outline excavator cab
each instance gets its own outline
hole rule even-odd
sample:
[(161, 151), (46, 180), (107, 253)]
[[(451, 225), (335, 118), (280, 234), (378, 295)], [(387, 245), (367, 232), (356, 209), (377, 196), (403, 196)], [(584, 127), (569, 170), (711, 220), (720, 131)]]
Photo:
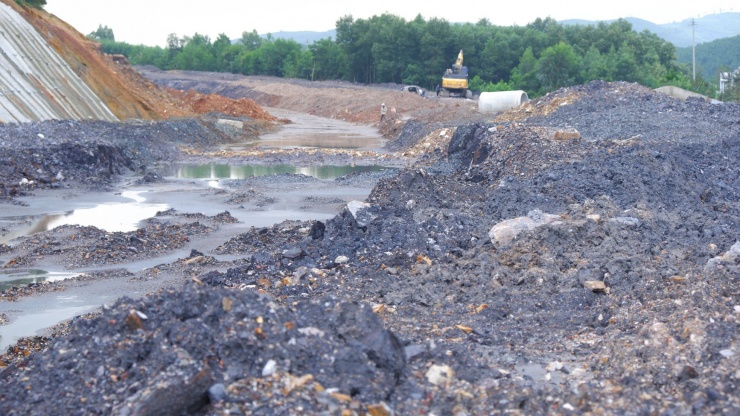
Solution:
[(456, 96), (468, 98), (472, 98), (472, 93), (468, 88), (468, 68), (463, 65), (463, 51), (461, 48), (456, 61), (452, 66), (452, 68), (448, 68), (442, 78), (441, 92), (443, 96)]

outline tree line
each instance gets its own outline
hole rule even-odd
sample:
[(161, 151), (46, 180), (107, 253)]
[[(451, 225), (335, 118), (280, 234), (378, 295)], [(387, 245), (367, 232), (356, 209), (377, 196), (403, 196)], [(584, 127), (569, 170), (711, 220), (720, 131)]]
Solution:
[(460, 49), (464, 51), (464, 63), (469, 69), (471, 90), (488, 91), (522, 89), (534, 98), (558, 88), (596, 80), (637, 82), (653, 88), (665, 85), (673, 85), (711, 96), (717, 88), (700, 77), (693, 82), (688, 65), (677, 63), (675, 46), (648, 31), (637, 33), (626, 19), (586, 26), (561, 24), (551, 18), (539, 19), (525, 26), (494, 26), (485, 18), (476, 23), (454, 24), (439, 18), (424, 19), (421, 15), (410, 21), (388, 13), (366, 19), (356, 19), (349, 15), (336, 21), (336, 39), (322, 39), (304, 46), (292, 40), (258, 36), (257, 31), (245, 32), (234, 43), (223, 33), (214, 40), (198, 33), (180, 38), (175, 34), (169, 34), (166, 47), (135, 45), (115, 41), (111, 28), (102, 26), (87, 36), (101, 42), (103, 51), (110, 54), (124, 54), (133, 65), (154, 65), (163, 70), (173, 69), (228, 72), (249, 75), (266, 75), (317, 80), (338, 79), (369, 84), (376, 83), (414, 84), (432, 90), (441, 80), (442, 74), (455, 60)]
[[(725, 72), (732, 71), (740, 66), (740, 34), (732, 37), (724, 38), (696, 45), (695, 51), (696, 61), (696, 70), (704, 79), (716, 80), (720, 72)], [(686, 47), (684, 48), (677, 48), (676, 54), (678, 62), (688, 65), (692, 64), (692, 47)]]

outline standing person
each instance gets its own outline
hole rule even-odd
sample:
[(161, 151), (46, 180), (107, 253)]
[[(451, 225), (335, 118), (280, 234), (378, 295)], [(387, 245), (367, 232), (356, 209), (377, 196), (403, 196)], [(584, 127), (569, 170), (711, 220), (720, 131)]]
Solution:
[(439, 84), (437, 84), (435, 90), (436, 90), (436, 94), (438, 97), (440, 92), (440, 88)]
[(382, 103), (381, 106), (381, 122), (384, 121), (385, 116), (387, 112), (387, 109), (384, 103)]

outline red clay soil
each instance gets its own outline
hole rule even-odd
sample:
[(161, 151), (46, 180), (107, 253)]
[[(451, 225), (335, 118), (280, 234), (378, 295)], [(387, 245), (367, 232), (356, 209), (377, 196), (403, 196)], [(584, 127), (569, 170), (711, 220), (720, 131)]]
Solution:
[(155, 120), (174, 116), (179, 117), (195, 116), (195, 113), (188, 107), (181, 107), (181, 103), (141, 76), (126, 63), (115, 63), (112, 57), (102, 52), (99, 43), (91, 41), (67, 23), (44, 11), (29, 7), (21, 7), (13, 0), (0, 0), (23, 16), (67, 63), (71, 68), (96, 94), (120, 120), (133, 118)]
[(271, 121), (276, 121), (276, 118), (268, 113), (261, 107), (252, 100), (244, 98), (235, 100), (215, 94), (202, 94), (192, 90), (184, 91), (166, 88), (166, 92), (181, 103), (181, 108), (188, 108), (198, 114), (203, 114), (216, 112), (236, 117), (249, 117), (256, 120)]

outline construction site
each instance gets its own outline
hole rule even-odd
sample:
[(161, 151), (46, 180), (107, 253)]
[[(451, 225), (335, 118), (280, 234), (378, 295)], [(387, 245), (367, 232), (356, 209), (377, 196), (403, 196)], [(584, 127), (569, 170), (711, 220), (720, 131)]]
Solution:
[(633, 83), (597, 81), (557, 90), (532, 101), (520, 92), (506, 95), (513, 104), (488, 110), (462, 86), (458, 97), (411, 93), (394, 84), (375, 85), (131, 67), (122, 57), (108, 55), (66, 23), (45, 12), (0, 0), (0, 414), (407, 415), (740, 414), (740, 106), (688, 96), (683, 99)]

